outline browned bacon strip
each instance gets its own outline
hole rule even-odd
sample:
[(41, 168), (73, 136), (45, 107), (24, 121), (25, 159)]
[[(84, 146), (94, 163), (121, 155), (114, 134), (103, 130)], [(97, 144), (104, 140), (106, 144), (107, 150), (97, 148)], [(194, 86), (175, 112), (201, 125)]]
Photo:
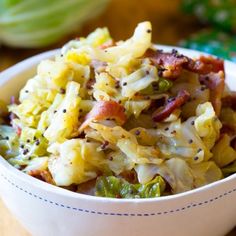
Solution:
[(222, 106), (225, 107), (229, 107), (233, 109), (234, 110), (236, 110), (236, 92), (230, 92), (228, 95), (222, 98)]
[(200, 81), (206, 85), (209, 88), (210, 92), (210, 100), (213, 106), (217, 116), (219, 116), (221, 109), (222, 102), (221, 99), (224, 91), (225, 83), (224, 79), (225, 81), (224, 72), (222, 71), (217, 72), (219, 73), (208, 73), (210, 74), (200, 76)]
[(160, 110), (161, 109), (156, 110), (153, 115), (152, 118), (154, 122), (158, 122), (162, 121), (166, 118), (176, 109), (180, 107), (185, 103), (187, 102), (190, 97), (190, 94), (185, 90), (180, 90), (176, 97), (175, 97), (168, 102), (165, 106), (164, 109)]
[(79, 129), (79, 132), (81, 132), (88, 126), (90, 122), (95, 121), (99, 121), (107, 119), (115, 119), (120, 125), (124, 124), (126, 120), (126, 116), (124, 111), (124, 107), (118, 103), (114, 101), (100, 101), (98, 102), (97, 102), (89, 113), (85, 116), (85, 120), (81, 125)]
[(183, 69), (191, 71), (196, 73), (203, 74), (207, 74), (211, 72), (218, 72), (222, 70), (224, 70), (224, 66), (223, 61), (210, 56), (206, 57), (207, 56), (202, 56), (197, 60), (192, 60), (192, 59), (180, 54), (175, 50), (174, 51), (173, 49), (171, 53), (164, 52), (161, 50), (157, 50), (155, 51), (150, 49), (145, 53), (145, 57), (147, 57), (151, 60), (154, 65), (158, 66), (159, 70), (159, 76), (174, 80), (175, 79), (180, 75)]
[[(198, 73), (202, 74), (206, 74), (212, 72), (218, 73), (219, 71), (223, 71), (224, 73), (224, 61), (220, 59), (215, 58), (211, 56), (202, 56), (195, 62), (199, 61), (204, 65), (203, 68), (199, 68), (195, 71)], [(208, 71), (207, 69), (208, 67)]]
[(159, 76), (171, 79), (176, 79), (180, 74), (182, 70), (183, 65), (187, 63), (189, 59), (186, 57), (181, 55), (177, 55), (175, 50), (171, 53), (167, 53), (162, 51), (163, 50), (159, 50), (153, 51), (155, 50), (148, 49), (146, 53), (145, 52), (145, 57), (147, 57), (151, 60), (154, 65), (158, 66), (159, 70)]
[(55, 183), (49, 171), (45, 170), (32, 170), (27, 173), (33, 177), (37, 178), (41, 180), (51, 184), (55, 184)]

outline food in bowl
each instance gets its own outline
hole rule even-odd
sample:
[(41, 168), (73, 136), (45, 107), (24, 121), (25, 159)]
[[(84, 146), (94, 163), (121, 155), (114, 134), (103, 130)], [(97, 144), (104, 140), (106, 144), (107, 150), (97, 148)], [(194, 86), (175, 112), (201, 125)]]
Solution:
[[(120, 198), (148, 198), (174, 194), (187, 191), (211, 183), (236, 172), (235, 128), (235, 94), (225, 86), (224, 65), (222, 60), (209, 56), (192, 59), (179, 53), (174, 48), (170, 53), (156, 49), (151, 42), (151, 25), (148, 21), (138, 24), (132, 37), (126, 41), (114, 42), (106, 28), (96, 30), (87, 37), (70, 41), (53, 60), (44, 60), (38, 65), (37, 74), (27, 82), (20, 92), (18, 99), (13, 98), (7, 112), (2, 108), (3, 115), (0, 130), (0, 153), (9, 163), (26, 173), (51, 184), (82, 193), (105, 197)], [(10, 120), (5, 115), (9, 113)]]

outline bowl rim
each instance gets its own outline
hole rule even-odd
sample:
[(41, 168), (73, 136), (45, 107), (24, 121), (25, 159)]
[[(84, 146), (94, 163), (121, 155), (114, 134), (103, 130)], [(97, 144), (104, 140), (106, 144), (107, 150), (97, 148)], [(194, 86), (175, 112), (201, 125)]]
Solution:
[[(187, 197), (194, 194), (204, 192), (220, 186), (227, 182), (234, 181), (236, 182), (236, 173), (217, 181), (195, 189), (173, 195), (163, 196), (155, 198), (135, 199), (122, 199), (102, 197), (88, 195), (70, 191), (57, 186), (46, 183), (28, 175), (17, 169), (8, 163), (4, 158), (0, 156), (0, 176), (6, 179), (8, 178), (1, 173), (2, 168), (11, 176), (19, 180), (28, 184), (28, 185), (50, 193), (57, 194), (66, 197), (77, 199), (81, 199), (93, 201), (98, 202), (104, 202), (104, 201), (113, 203), (147, 203), (168, 201), (175, 200), (182, 198)], [(47, 51), (34, 56), (24, 60), (1, 72), (0, 73), (0, 86), (1, 86), (18, 74), (28, 69), (37, 65), (41, 60), (48, 59), (60, 53), (60, 49), (55, 49), (53, 50)], [(162, 50), (167, 51), (175, 49), (181, 52), (181, 53), (189, 55), (189, 54), (194, 55), (190, 57), (197, 57), (201, 55), (212, 55), (207, 53), (174, 46), (168, 46), (164, 45), (154, 44), (154, 48), (164, 49)], [(236, 63), (231, 62), (227, 60), (224, 60), (225, 63), (232, 68), (236, 69)]]

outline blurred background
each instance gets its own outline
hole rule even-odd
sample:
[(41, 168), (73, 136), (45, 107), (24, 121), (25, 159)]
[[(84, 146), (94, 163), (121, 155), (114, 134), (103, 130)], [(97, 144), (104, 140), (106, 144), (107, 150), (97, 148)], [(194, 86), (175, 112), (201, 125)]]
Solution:
[[(147, 0), (143, 1), (135, 0), (38, 0), (0, 0), (0, 71), (1, 71), (26, 58), (47, 50), (58, 48), (71, 39), (76, 37), (85, 36), (96, 28), (107, 26), (111, 34), (115, 40), (125, 39), (131, 36), (136, 25), (141, 21), (148, 20), (152, 22), (153, 28), (153, 42), (161, 44), (176, 45), (204, 51), (229, 60), (236, 61), (236, 0)], [(20, 226), (0, 201), (0, 235), (7, 236), (17, 235), (22, 236), (29, 235)], [(236, 235), (236, 230), (229, 235)]]

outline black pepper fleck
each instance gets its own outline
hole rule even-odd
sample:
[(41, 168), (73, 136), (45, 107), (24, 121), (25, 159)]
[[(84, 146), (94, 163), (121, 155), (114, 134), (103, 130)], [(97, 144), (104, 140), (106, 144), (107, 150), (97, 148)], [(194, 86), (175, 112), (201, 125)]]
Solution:
[(193, 140), (191, 138), (188, 142), (189, 144), (193, 143)]
[(63, 109), (63, 113), (66, 113), (66, 109)]
[(40, 141), (38, 140), (36, 140), (35, 144), (38, 146), (40, 143)]
[(59, 92), (62, 94), (66, 94), (64, 93), (66, 92), (64, 88), (60, 88)]
[(167, 127), (166, 126), (165, 131), (168, 131), (170, 129)]
[(54, 110), (54, 114), (57, 113), (57, 110)]
[(171, 53), (173, 54), (177, 54), (179, 52), (175, 49), (174, 50), (173, 48)]
[(149, 30), (148, 28), (147, 33), (151, 33), (152, 32), (150, 28)]
[(140, 133), (140, 130), (136, 130), (135, 133), (135, 135), (140, 135), (141, 131)]
[(21, 143), (20, 148), (22, 148), (23, 150), (24, 146), (23, 143), (22, 145)]
[(25, 93), (29, 93), (29, 91), (27, 90), (25, 90)]
[(23, 152), (24, 156), (25, 155), (30, 151), (27, 149), (25, 149)]
[(30, 139), (26, 139), (28, 140), (25, 142), (30, 143)]
[(121, 87), (120, 86), (119, 81), (116, 81), (115, 85), (115, 89), (116, 87), (117, 89)]
[(198, 153), (202, 151), (202, 149), (200, 147), (197, 151)]
[(195, 155), (194, 160), (198, 160), (199, 158), (200, 157), (196, 156)]
[(191, 125), (194, 125), (195, 122), (193, 121), (191, 121)]
[(202, 86), (200, 90), (202, 91), (206, 90), (206, 87), (204, 86)]
[(126, 86), (127, 84), (127, 82), (125, 82), (124, 81), (123, 86)]
[(110, 143), (106, 140), (106, 142), (105, 140), (101, 146), (101, 149), (105, 149), (109, 144)]

